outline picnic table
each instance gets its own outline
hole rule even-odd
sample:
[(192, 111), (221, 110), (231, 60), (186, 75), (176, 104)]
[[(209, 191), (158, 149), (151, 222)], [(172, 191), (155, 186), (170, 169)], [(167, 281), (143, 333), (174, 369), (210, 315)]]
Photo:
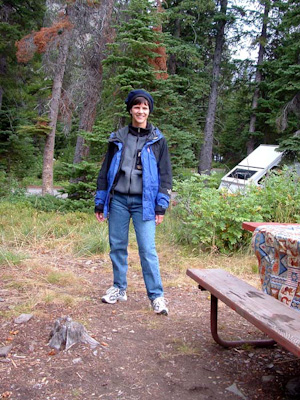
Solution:
[(300, 311), (300, 224), (259, 223), (249, 223), (243, 223), (243, 228), (253, 232), (252, 241), (252, 246), (258, 260), (260, 277), (263, 291), (296, 310)]
[[(276, 342), (300, 358), (300, 320), (298, 311), (300, 310), (300, 224), (290, 224), (243, 222), (243, 228), (253, 232), (252, 244), (258, 259), (263, 291), (259, 290), (226, 271), (221, 269), (187, 269), (187, 275), (197, 282), (200, 290), (208, 290), (211, 294), (211, 332), (214, 340), (219, 344), (225, 347), (234, 347), (245, 344), (257, 346), (265, 346), (272, 345)], [(257, 339), (225, 340), (219, 335), (218, 326), (218, 303), (219, 299), (229, 307), (269, 336), (269, 339)]]

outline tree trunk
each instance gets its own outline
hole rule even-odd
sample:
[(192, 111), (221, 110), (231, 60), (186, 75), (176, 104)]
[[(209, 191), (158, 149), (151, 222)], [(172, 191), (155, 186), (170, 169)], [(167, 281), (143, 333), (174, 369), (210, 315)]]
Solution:
[[(5, 78), (4, 77), (7, 71), (6, 58), (4, 55), (1, 55), (0, 58), (0, 76), (1, 80)], [(0, 110), (2, 109), (3, 95), (4, 91), (2, 85), (0, 85)]]
[(42, 182), (42, 194), (53, 194), (53, 168), (54, 152), (56, 128), (59, 110), (59, 103), (61, 95), (63, 79), (65, 71), (69, 48), (71, 33), (70, 31), (66, 30), (59, 46), (59, 52), (56, 64), (57, 64), (56, 72), (54, 77), (52, 89), (52, 95), (50, 103), (50, 110), (49, 115), (51, 131), (47, 136), (44, 150)]
[[(79, 130), (83, 130), (91, 133), (95, 121), (97, 105), (101, 96), (102, 76), (102, 62), (105, 57), (105, 48), (111, 37), (111, 30), (110, 26), (114, 0), (104, 0), (101, 4), (102, 9), (101, 13), (102, 19), (101, 29), (97, 32), (98, 37), (95, 44), (89, 59), (89, 64), (87, 65), (88, 75), (88, 80), (86, 83), (86, 96), (80, 116), (79, 126)], [(89, 147), (86, 143), (85, 138), (79, 135), (78, 134), (73, 162), (75, 164), (79, 163), (89, 155)]]
[(3, 89), (1, 85), (0, 86), (0, 111), (2, 109), (3, 95)]
[(59, 318), (55, 321), (54, 326), (50, 333), (50, 340), (48, 344), (52, 349), (58, 350), (68, 350), (75, 344), (79, 343), (90, 344), (91, 348), (95, 348), (99, 343), (87, 333), (86, 328), (82, 324), (72, 320), (72, 318), (68, 316), (63, 317)]
[[(96, 110), (99, 99), (100, 93), (100, 89), (102, 81), (102, 74), (98, 77), (98, 81), (94, 85), (88, 92), (89, 96), (84, 103), (82, 111), (80, 115), (79, 127), (79, 131), (83, 130), (91, 133), (93, 127), (96, 115)], [(89, 146), (86, 142), (84, 137), (78, 135), (77, 138), (75, 152), (73, 162), (75, 164), (79, 163), (89, 156)]]
[(220, 14), (222, 14), (222, 19), (221, 16), (218, 23), (213, 65), (212, 80), (207, 113), (204, 131), (204, 142), (201, 147), (198, 171), (201, 174), (209, 174), (211, 170), (214, 133), (215, 118), (218, 96), (218, 91), (220, 71), (220, 67), (225, 37), (224, 33), (226, 22), (227, 0), (220, 0)]
[[(168, 70), (171, 76), (176, 74), (177, 67), (177, 63), (176, 54), (170, 54), (168, 62)], [(180, 33), (181, 27), (179, 18), (178, 17), (175, 21), (175, 29), (173, 35), (174, 38), (179, 39), (180, 37)]]
[(251, 106), (252, 112), (250, 117), (249, 130), (249, 138), (247, 144), (247, 156), (254, 150), (255, 144), (255, 137), (253, 134), (256, 129), (256, 111), (260, 94), (259, 84), (261, 83), (262, 79), (262, 75), (260, 67), (262, 65), (264, 58), (265, 48), (267, 37), (267, 29), (268, 17), (270, 9), (270, 1), (268, 0), (264, 2), (265, 4), (262, 29), (259, 43), (259, 49), (257, 65), (255, 79), (255, 89), (254, 94), (252, 100), (252, 108)]

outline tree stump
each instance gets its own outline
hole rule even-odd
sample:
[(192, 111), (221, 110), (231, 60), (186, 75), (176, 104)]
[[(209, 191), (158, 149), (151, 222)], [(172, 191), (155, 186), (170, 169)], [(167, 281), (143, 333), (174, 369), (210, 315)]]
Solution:
[(78, 322), (72, 321), (72, 318), (68, 316), (63, 317), (59, 318), (55, 321), (54, 326), (50, 334), (50, 340), (48, 344), (50, 347), (56, 350), (67, 350), (77, 343), (89, 344), (92, 348), (96, 347), (99, 343), (88, 334), (84, 326)]

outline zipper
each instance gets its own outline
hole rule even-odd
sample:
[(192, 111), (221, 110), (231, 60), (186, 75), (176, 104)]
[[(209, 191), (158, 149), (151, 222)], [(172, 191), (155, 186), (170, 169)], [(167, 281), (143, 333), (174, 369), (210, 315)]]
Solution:
[(114, 189), (116, 185), (116, 179), (119, 173), (122, 163), (124, 156), (124, 149), (125, 143), (119, 140), (116, 140), (122, 144), (121, 155), (118, 167), (118, 169), (115, 175), (114, 180), (112, 183), (110, 191), (110, 193), (114, 193)]
[[(130, 177), (129, 186), (129, 190), (128, 194), (130, 195), (130, 191), (132, 176), (133, 168), (135, 164), (136, 161), (137, 149), (138, 146), (137, 145), (139, 140), (139, 136), (137, 136), (136, 142), (136, 146), (133, 158), (133, 162), (131, 168)], [(138, 128), (138, 133), (140, 133), (140, 128)]]

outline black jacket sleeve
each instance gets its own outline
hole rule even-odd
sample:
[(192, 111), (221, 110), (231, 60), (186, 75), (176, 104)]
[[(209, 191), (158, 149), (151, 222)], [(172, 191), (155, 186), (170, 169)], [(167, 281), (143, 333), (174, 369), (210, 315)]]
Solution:
[(110, 166), (114, 153), (115, 149), (113, 143), (109, 143), (107, 152), (98, 175), (97, 182), (97, 190), (95, 200), (95, 212), (103, 212), (104, 205), (103, 200), (105, 196), (104, 192), (105, 193), (107, 189), (107, 176)]
[[(169, 152), (167, 142), (165, 138), (162, 138), (160, 142), (158, 158), (158, 165), (160, 178), (160, 182), (159, 193), (167, 196), (170, 200), (172, 189), (172, 170)], [(155, 208), (155, 213), (159, 215), (163, 215), (167, 209), (157, 204)]]

